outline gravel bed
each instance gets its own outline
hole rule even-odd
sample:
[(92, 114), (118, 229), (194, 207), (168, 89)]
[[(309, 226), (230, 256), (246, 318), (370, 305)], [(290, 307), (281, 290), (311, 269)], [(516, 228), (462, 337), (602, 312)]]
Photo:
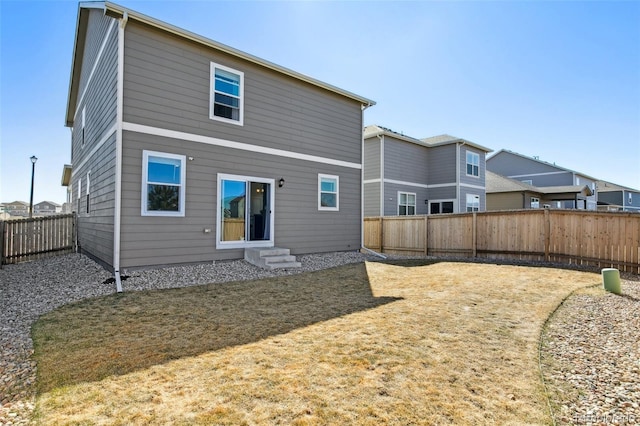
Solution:
[(630, 425), (640, 424), (640, 281), (622, 280), (622, 295), (608, 294), (576, 294), (571, 296), (562, 304), (551, 318), (544, 331), (542, 342), (543, 373), (551, 392), (557, 424), (607, 425), (612, 424)]
[[(622, 287), (623, 296), (608, 294), (598, 298), (577, 295), (570, 297), (549, 321), (545, 334), (545, 357), (551, 359), (554, 368), (544, 372), (554, 391), (554, 402), (560, 411), (555, 419), (562, 424), (640, 424), (640, 317), (640, 282), (625, 280)], [(90, 259), (79, 253), (14, 265), (7, 265), (0, 272), (0, 409), (0, 426), (29, 424), (34, 407), (36, 366), (31, 359), (33, 347), (30, 335), (31, 324), (41, 315), (65, 304), (88, 298), (111, 294), (115, 291), (112, 275)], [(123, 271), (123, 290), (128, 291), (169, 288), (239, 280), (248, 280), (287, 275), (381, 258), (354, 252), (298, 256), (303, 267), (293, 270), (263, 270), (241, 260), (144, 270)], [(394, 259), (413, 258), (408, 256), (388, 256)], [(489, 264), (497, 261), (483, 260)]]

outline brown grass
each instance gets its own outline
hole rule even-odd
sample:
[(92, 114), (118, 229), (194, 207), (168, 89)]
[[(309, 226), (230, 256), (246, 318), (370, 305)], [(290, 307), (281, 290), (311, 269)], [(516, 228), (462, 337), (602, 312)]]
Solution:
[(547, 424), (551, 422), (537, 364), (537, 346), (542, 324), (564, 296), (574, 289), (599, 283), (598, 274), (541, 268), (453, 263), (413, 266), (367, 263), (283, 278), (111, 296), (66, 306), (43, 317), (33, 328), (38, 372), (37, 420), (46, 424), (323, 424)]

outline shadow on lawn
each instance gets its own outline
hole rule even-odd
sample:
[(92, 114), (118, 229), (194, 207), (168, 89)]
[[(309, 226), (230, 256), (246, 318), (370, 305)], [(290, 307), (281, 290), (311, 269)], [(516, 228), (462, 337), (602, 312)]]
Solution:
[(121, 375), (175, 359), (194, 356), (232, 346), (246, 344), (323, 321), (390, 303), (399, 298), (373, 296), (364, 264), (354, 264), (316, 272), (262, 280), (227, 283), (158, 291), (133, 292), (92, 299), (65, 306), (42, 317), (35, 323), (32, 329), (38, 372), (38, 393), (46, 392), (61, 386), (99, 380), (112, 375)]

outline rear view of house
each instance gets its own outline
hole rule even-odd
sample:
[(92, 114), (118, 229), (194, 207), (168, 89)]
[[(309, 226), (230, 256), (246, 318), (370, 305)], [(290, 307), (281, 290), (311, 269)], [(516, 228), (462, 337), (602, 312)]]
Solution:
[(365, 216), (374, 216), (417, 215), (477, 211), (485, 211), (485, 155), (491, 150), (475, 143), (451, 136), (445, 135), (422, 139), (413, 138), (380, 126), (372, 125), (364, 128), (364, 190)]
[(115, 4), (114, 3), (80, 3), (65, 124), (72, 128), (72, 159), (63, 176), (63, 184), (69, 185), (73, 209), (78, 213), (78, 236), (81, 249), (118, 274), (120, 269), (241, 258), (246, 248), (279, 246), (290, 249), (293, 254), (354, 250), (361, 246), (361, 192), (363, 111), (372, 101)]

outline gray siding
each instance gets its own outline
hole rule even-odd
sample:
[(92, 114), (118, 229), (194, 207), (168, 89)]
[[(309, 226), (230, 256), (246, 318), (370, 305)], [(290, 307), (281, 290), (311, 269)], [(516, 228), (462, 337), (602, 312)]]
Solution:
[(381, 151), (379, 138), (375, 137), (364, 140), (364, 165), (363, 163), (364, 170), (364, 179), (367, 180), (380, 178), (380, 155)]
[[(460, 148), (460, 183), (470, 185), (476, 186), (485, 187), (485, 174), (486, 170), (485, 159), (485, 153), (481, 151), (467, 147), (463, 145)], [(466, 164), (467, 166), (466, 159), (467, 152), (471, 152), (479, 155), (479, 175), (477, 176), (467, 175)]]
[(380, 183), (365, 183), (364, 186), (364, 216), (380, 216)]
[(520, 180), (532, 180), (533, 186), (551, 186), (574, 185), (573, 173), (561, 169), (554, 165), (540, 162), (535, 160), (528, 159), (508, 152), (502, 151), (487, 159), (486, 163), (487, 169), (498, 174)]
[[(247, 62), (144, 26), (132, 21), (126, 26), (124, 121), (257, 145), (361, 163), (361, 112), (359, 104), (349, 99)], [(244, 72), (244, 126), (224, 123), (209, 118), (210, 61)]]
[(430, 191), (426, 188), (404, 185), (385, 183), (385, 197), (384, 216), (398, 216), (398, 191), (416, 194), (416, 215), (428, 214), (428, 206), (424, 202), (428, 197)]
[(384, 178), (406, 182), (422, 184), (427, 184), (428, 180), (427, 165), (428, 148), (415, 144), (398, 140), (389, 136), (384, 136)]
[(608, 192), (598, 192), (598, 200), (609, 204), (623, 206), (621, 205), (627, 204), (623, 200), (623, 195), (624, 195), (623, 191), (612, 191)]
[[(117, 87), (117, 32), (115, 27), (109, 34), (108, 29), (112, 19), (104, 16), (100, 11), (92, 10), (89, 17), (80, 85), (79, 97), (86, 87), (86, 93), (82, 101), (78, 106), (72, 133), (72, 155), (73, 173), (71, 183), (71, 196), (73, 209), (78, 215), (78, 242), (82, 250), (107, 265), (113, 265), (113, 227), (115, 176), (115, 134), (112, 130), (116, 121)], [(90, 170), (89, 214), (87, 212), (87, 174)], [(97, 56), (107, 33), (108, 38), (101, 56)], [(85, 108), (85, 126), (83, 135), (81, 112)], [(94, 74), (90, 81), (88, 76), (96, 63)], [(78, 185), (82, 186), (80, 196), (78, 192)], [(98, 147), (101, 140), (106, 141)]]
[[(285, 178), (284, 188), (275, 187), (274, 226), (275, 245), (290, 248), (293, 254), (336, 251), (357, 250), (360, 246), (360, 170), (320, 164), (160, 137), (156, 137), (124, 131), (125, 147), (123, 165), (122, 268), (242, 258), (242, 250), (216, 250), (217, 173), (225, 173), (275, 179)], [(141, 216), (141, 169), (143, 149), (179, 154), (195, 158), (186, 164), (186, 198), (185, 217), (159, 217)], [(318, 173), (338, 175), (340, 179), (339, 190), (339, 212), (318, 211)], [(213, 230), (209, 235), (202, 232), (206, 228)]]
[(428, 164), (428, 181), (430, 185), (439, 184), (454, 183), (457, 181), (456, 176), (456, 151), (455, 144), (439, 146), (429, 148)]

